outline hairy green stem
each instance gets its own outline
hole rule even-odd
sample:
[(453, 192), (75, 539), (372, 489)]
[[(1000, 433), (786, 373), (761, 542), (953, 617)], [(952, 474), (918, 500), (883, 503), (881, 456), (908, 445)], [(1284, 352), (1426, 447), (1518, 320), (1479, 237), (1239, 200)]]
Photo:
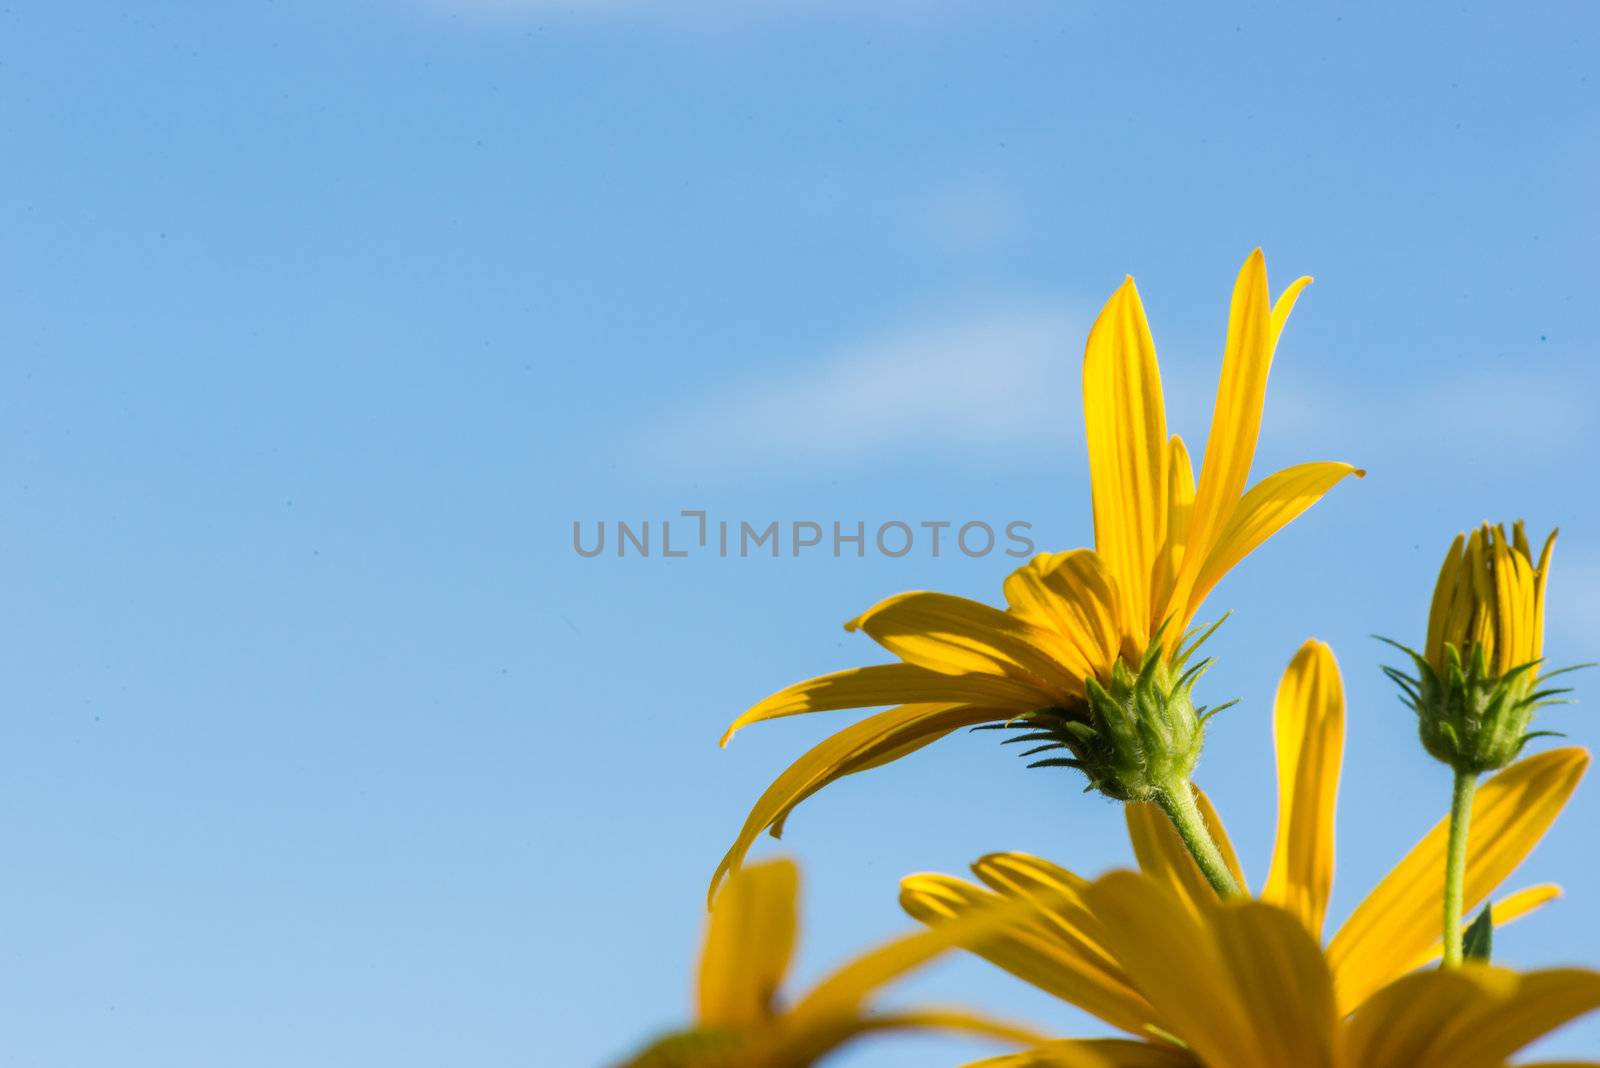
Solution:
[(1188, 781), (1181, 781), (1173, 787), (1160, 790), (1156, 795), (1156, 801), (1170, 819), (1187, 849), (1210, 884), (1223, 899), (1243, 897), (1243, 892), (1233, 877), (1201, 814), (1192, 789)]
[(1469, 771), (1455, 770), (1447, 848), (1443, 908), (1443, 963), (1447, 968), (1461, 965), (1463, 958), (1462, 924), (1464, 881), (1471, 810), (1477, 784), (1477, 773)]

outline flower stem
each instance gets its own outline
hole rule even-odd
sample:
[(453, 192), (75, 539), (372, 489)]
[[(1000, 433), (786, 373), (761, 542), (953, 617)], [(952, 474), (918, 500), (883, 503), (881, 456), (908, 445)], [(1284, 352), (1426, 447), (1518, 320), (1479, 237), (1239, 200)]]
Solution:
[(1185, 780), (1170, 788), (1160, 790), (1154, 798), (1171, 821), (1187, 849), (1210, 884), (1222, 898), (1236, 898), (1244, 896), (1213, 838), (1200, 811), (1190, 784)]
[(1463, 959), (1462, 924), (1464, 881), (1471, 810), (1477, 784), (1477, 773), (1458, 769), (1455, 773), (1447, 845), (1445, 881), (1443, 900), (1443, 963), (1447, 968), (1460, 965)]

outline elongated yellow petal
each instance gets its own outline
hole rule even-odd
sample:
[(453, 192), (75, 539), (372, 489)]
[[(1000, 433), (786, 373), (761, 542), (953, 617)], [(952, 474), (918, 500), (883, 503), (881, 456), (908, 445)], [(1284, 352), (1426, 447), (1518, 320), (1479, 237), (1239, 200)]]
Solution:
[(1405, 977), (1379, 991), (1361, 1005), (1345, 1029), (1342, 1043), (1345, 1063), (1350, 1068), (1421, 1068), (1430, 1062), (1428, 1053), (1450, 1021), (1467, 1011), (1484, 996), (1479, 985), (1465, 968), (1420, 972)]
[(891, 709), (874, 715), (839, 732), (813, 747), (785, 770), (759, 798), (712, 878), (709, 894), (712, 898), (723, 875), (737, 868), (758, 837), (770, 827), (780, 826), (794, 807), (820, 789), (845, 775), (875, 767), (930, 743), (962, 727), (1008, 717), (1006, 712), (961, 705), (917, 704)]
[[(1335, 975), (1341, 1011), (1345, 1013), (1403, 973), (1439, 936), (1439, 897), (1449, 819), (1439, 822), (1359, 905), (1328, 946), (1328, 956)], [(1473, 912), (1534, 848), (1565, 805), (1590, 762), (1586, 750), (1570, 747), (1548, 751), (1522, 760), (1502, 770), (1479, 788), (1472, 808), (1463, 896), (1464, 912)]]
[(1186, 447), (1179, 436), (1173, 435), (1168, 441), (1167, 525), (1166, 540), (1152, 580), (1152, 624), (1157, 626), (1167, 620), (1173, 593), (1185, 550), (1195, 491), (1193, 469)]
[(1476, 966), (1466, 969), (1481, 991), (1471, 1007), (1450, 1019), (1418, 1068), (1499, 1068), (1508, 1057), (1562, 1025), (1600, 1007), (1600, 973), (1582, 969), (1555, 969), (1518, 974), (1493, 967)]
[(1117, 985), (1126, 986), (1120, 966), (1102, 944), (1099, 924), (1088, 909), (1084, 897), (1090, 882), (1050, 862), (1024, 853), (1011, 852), (984, 855), (970, 867), (978, 879), (996, 893), (1007, 898), (1045, 900), (1053, 902), (1038, 918), (1038, 925), (1047, 929), (1051, 939), (1072, 953), (1082, 957)]
[(1546, 592), (1554, 544), (1559, 530), (1553, 530), (1543, 546), (1537, 566), (1533, 626), (1535, 644), (1534, 657), (1542, 657), (1545, 613)]
[(1188, 1051), (1170, 1046), (1114, 1039), (1092, 1039), (1088, 1040), (1066, 1040), (1048, 1043), (1029, 1050), (969, 1064), (966, 1068), (1205, 1068)]
[(1103, 924), (1106, 943), (1126, 970), (1131, 981), (1166, 1021), (1172, 1033), (1185, 1042), (1202, 1062), (1234, 1068), (1278, 1068), (1257, 1057), (1255, 1036), (1259, 1023), (1251, 1006), (1242, 999), (1235, 979), (1204, 919), (1187, 909), (1170, 889), (1147, 877), (1127, 872), (1113, 872), (1096, 881), (1087, 892), (1093, 911)]
[(1250, 553), (1316, 502), (1346, 476), (1364, 477), (1365, 472), (1348, 464), (1339, 462), (1314, 462), (1294, 466), (1270, 475), (1250, 489), (1239, 502), (1227, 524), (1211, 548), (1194, 586), (1190, 601), (1196, 604), (1205, 598), (1218, 581)]
[(1033, 687), (1082, 694), (1082, 675), (1073, 675), (1045, 651), (1060, 641), (1051, 632), (1009, 613), (975, 601), (936, 592), (909, 592), (887, 599), (845, 625), (849, 630), (860, 629), (903, 660), (946, 674), (975, 673), (1006, 676)]
[[(1335, 1011), (1332, 979), (1319, 948), (1292, 913), (1261, 903), (1230, 904), (1214, 911), (1212, 918), (1213, 936), (1237, 994), (1251, 1010), (1253, 1018), (1252, 1038), (1256, 1063), (1271, 1068), (1292, 1065), (1298, 1068), (1335, 1068)], [(1229, 1063), (1244, 1063), (1246, 1058), (1237, 1058)]]
[(1429, 624), (1424, 654), (1429, 663), (1436, 666), (1444, 664), (1444, 643), (1456, 640), (1450, 624), (1457, 611), (1459, 573), (1464, 561), (1465, 536), (1458, 533), (1446, 555), (1437, 580), (1429, 616)]
[(1345, 729), (1345, 700), (1337, 664), (1328, 646), (1312, 639), (1301, 647), (1281, 680), (1275, 702), (1274, 721), (1278, 774), (1278, 826), (1271, 866), (1261, 898), (1284, 907), (1298, 916), (1319, 943), (1334, 872), (1334, 821)]
[(1303, 290), (1314, 281), (1310, 276), (1302, 276), (1290, 284), (1279, 297), (1275, 303), (1271, 315), (1271, 345), (1274, 351), (1287, 321)]
[[(1131, 843), (1141, 871), (1171, 889), (1184, 904), (1197, 914), (1203, 906), (1217, 903), (1218, 897), (1180, 838), (1171, 821), (1157, 804), (1149, 802), (1124, 803), (1123, 808)], [(1191, 785), (1203, 818), (1238, 885), (1248, 892), (1248, 885), (1231, 842), (1221, 821), (1209, 799), (1199, 787)]]
[[(1497, 930), (1559, 899), (1562, 895), (1561, 888), (1554, 884), (1537, 884), (1514, 892), (1493, 901), (1492, 916), (1493, 927)], [(1419, 968), (1441, 960), (1443, 947), (1441, 938), (1428, 951), (1419, 955), (1411, 967)]]
[[(1045, 917), (1017, 924), (974, 950), (983, 958), (1024, 981), (1133, 1034), (1144, 1034), (1158, 1024), (1154, 1011), (1090, 937), (1081, 936), (1072, 916), (1064, 916), (1059, 906), (1052, 906)], [(901, 883), (901, 906), (911, 915), (931, 927), (991, 906), (997, 896), (951, 876), (923, 874), (906, 877)]]
[(1245, 487), (1257, 442), (1272, 354), (1271, 313), (1264, 256), (1258, 248), (1247, 259), (1236, 280), (1230, 310), (1228, 333), (1219, 387), (1188, 532), (1188, 542), (1173, 605), (1177, 630), (1185, 630), (1199, 599), (1190, 594), (1208, 555), (1227, 525)]
[(787, 971), (797, 936), (798, 871), (792, 861), (781, 859), (750, 866), (737, 873), (717, 899), (711, 914), (699, 971), (697, 1020), (700, 1025), (740, 1029), (758, 1027), (771, 1013), (773, 1000)]
[(950, 675), (915, 664), (896, 663), (849, 669), (797, 683), (759, 702), (730, 725), (719, 742), (724, 747), (737, 731), (755, 722), (812, 712), (878, 707), (906, 703), (978, 703), (1023, 712), (1051, 706), (1057, 698), (1047, 691), (999, 676), (979, 674)]
[(1167, 434), (1161, 385), (1154, 346), (1136, 288), (1130, 276), (1107, 303), (1088, 336), (1083, 371), (1084, 410), (1091, 478), (1096, 547), (1116, 581), (1122, 598), (1120, 608), (1123, 619), (1134, 627), (1133, 639), (1140, 645), (1148, 643), (1151, 574), (1165, 539), (1167, 486), (1166, 465)]

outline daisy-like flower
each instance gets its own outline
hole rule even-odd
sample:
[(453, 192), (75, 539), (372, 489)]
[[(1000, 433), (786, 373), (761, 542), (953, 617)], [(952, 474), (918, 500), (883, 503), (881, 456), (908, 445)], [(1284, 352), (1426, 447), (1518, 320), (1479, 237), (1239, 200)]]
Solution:
[[(1046, 915), (1021, 925), (980, 951), (982, 956), (1024, 980), (1159, 1048), (1146, 1059), (1064, 1062), (1090, 1064), (1193, 1064), (1172, 1050), (1164, 1061), (1159, 1047), (1207, 1048), (1175, 1005), (1147, 986), (1139, 961), (1164, 945), (1158, 925), (1140, 938), (1120, 939), (1110, 930), (1121, 914), (1104, 908), (1110, 892), (1093, 893), (1091, 882), (1045, 860), (1017, 852), (985, 856), (972, 867), (981, 885), (941, 874), (913, 875), (902, 882), (901, 902), (912, 915), (935, 926), (994, 905), (995, 899), (1058, 899)], [(1345, 725), (1343, 690), (1336, 663), (1326, 645), (1312, 641), (1302, 647), (1281, 680), (1274, 711), (1278, 774), (1278, 826), (1272, 860), (1259, 900), (1297, 919), (1308, 946), (1321, 946), (1334, 868), (1334, 817)], [(1448, 821), (1440, 821), (1356, 908), (1322, 951), (1335, 1018), (1344, 1019), (1407, 974), (1441, 958), (1439, 877), (1447, 849)], [(1479, 793), (1462, 898), (1470, 908), (1488, 900), (1541, 839), (1571, 795), (1588, 764), (1587, 752), (1567, 747), (1524, 758), (1487, 781)], [(1149, 804), (1125, 807), (1134, 852), (1143, 875), (1164, 887), (1164, 895), (1189, 922), (1206, 925), (1219, 900), (1169, 825)], [(1559, 888), (1543, 884), (1495, 899), (1493, 921), (1507, 923), (1559, 896)], [(1205, 796), (1196, 789), (1196, 801), (1239, 885), (1248, 885), (1223, 826)], [(1202, 1054), (1200, 1062), (1214, 1068), (1252, 1064), (1313, 1065), (1324, 1061), (1213, 1060)]]
[(1215, 902), (1200, 910), (1191, 909), (1169, 888), (1142, 874), (1114, 871), (1084, 889), (1085, 906), (1098, 918), (1104, 949), (1120, 961), (1130, 990), (1158, 1012), (1170, 1030), (1167, 1040), (1066, 1040), (982, 1063), (981, 1068), (1502, 1068), (1510, 1055), (1567, 1022), (1600, 1006), (1600, 973), (1582, 969), (1555, 969), (1521, 974), (1483, 964), (1407, 976), (1383, 988), (1347, 1015), (1339, 1005), (1334, 977), (1320, 949), (1293, 912), (1262, 902)]
[(731, 878), (712, 908), (698, 974), (696, 1020), (692, 1028), (662, 1037), (626, 1061), (618, 1068), (805, 1068), (846, 1043), (866, 1033), (902, 1030), (938, 1030), (963, 1032), (1025, 1044), (1039, 1040), (1033, 1033), (959, 1010), (917, 1010), (870, 1014), (868, 1000), (882, 987), (957, 945), (982, 945), (991, 934), (1032, 911), (1032, 906), (1010, 905), (971, 915), (958, 925), (904, 936), (860, 957), (830, 974), (790, 1006), (781, 1005), (778, 998), (797, 940), (798, 871), (792, 861), (781, 859), (748, 866)]
[[(1555, 533), (1549, 534), (1536, 562), (1520, 520), (1508, 539), (1504, 527), (1484, 524), (1469, 536), (1458, 534), (1444, 560), (1433, 597), (1424, 654), (1391, 642), (1410, 656), (1417, 674), (1413, 677), (1389, 666), (1383, 670), (1403, 689), (1403, 699), (1418, 715), (1420, 736), (1426, 751), (1453, 769), (1450, 846), (1445, 861), (1444, 924), (1446, 964), (1459, 963), (1463, 957), (1461, 881), (1478, 775), (1503, 767), (1517, 757), (1530, 739), (1555, 732), (1529, 730), (1538, 708), (1564, 701), (1565, 688), (1540, 689), (1545, 597)], [(1543, 672), (1545, 681), (1563, 672)]]
[(751, 723), (804, 713), (893, 706), (823, 741), (782, 774), (756, 805), (712, 881), (735, 869), (762, 830), (778, 833), (788, 813), (803, 799), (843, 776), (888, 763), (960, 728), (988, 724), (1033, 728), (1014, 737), (1059, 753), (1037, 763), (1080, 768), (1095, 788), (1118, 800), (1154, 801), (1165, 809), (1215, 884), (1227, 889), (1228, 875), (1199, 821), (1186, 781), (1202, 747), (1204, 711), (1193, 706), (1189, 690), (1209, 661), (1191, 662), (1197, 640), (1186, 640), (1197, 609), (1223, 575), (1347, 475), (1362, 473), (1344, 462), (1307, 463), (1276, 472), (1246, 490), (1261, 421), (1267, 376), (1280, 333), (1308, 278), (1297, 279), (1273, 304), (1260, 249), (1246, 259), (1234, 286), (1220, 385), (1198, 485), (1184, 443), (1168, 433), (1154, 344), (1131, 276), (1113, 295), (1093, 326), (1085, 351), (1083, 384), (1096, 548), (1040, 555), (1005, 580), (1006, 609), (936, 592), (911, 592), (887, 599), (845, 625), (868, 635), (901, 661), (827, 674), (789, 687), (761, 701), (732, 723), (721, 742)]

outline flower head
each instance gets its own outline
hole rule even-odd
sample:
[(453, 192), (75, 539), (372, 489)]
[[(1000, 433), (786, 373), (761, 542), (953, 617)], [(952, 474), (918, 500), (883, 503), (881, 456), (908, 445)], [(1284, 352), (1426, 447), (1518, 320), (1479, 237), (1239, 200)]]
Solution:
[(823, 741), (783, 773), (756, 805), (712, 882), (737, 865), (763, 829), (776, 833), (798, 802), (840, 777), (890, 762), (960, 728), (987, 724), (1020, 728), (1009, 740), (1037, 743), (1027, 754), (1052, 753), (1035, 763), (1079, 768), (1093, 787), (1119, 800), (1161, 799), (1183, 782), (1200, 754), (1204, 711), (1191, 702), (1190, 689), (1209, 661), (1190, 661), (1196, 643), (1190, 626), (1206, 595), (1233, 566), (1356, 469), (1342, 462), (1306, 463), (1272, 474), (1246, 490), (1261, 421), (1267, 377), (1279, 336), (1296, 299), (1311, 279), (1301, 278), (1273, 303), (1260, 249), (1248, 256), (1234, 287), (1218, 395), (1198, 484), (1183, 441), (1168, 434), (1159, 371), (1142, 305), (1131, 277), (1110, 298), (1087, 339), (1083, 378), (1096, 548), (1040, 555), (1004, 580), (1005, 609), (941, 593), (916, 592), (890, 597), (848, 623), (899, 658), (899, 662), (846, 670), (795, 684), (759, 702), (731, 724), (722, 741), (750, 723), (808, 712), (893, 706)]
[(973, 921), (953, 929), (919, 932), (889, 943), (838, 969), (790, 1006), (781, 1002), (781, 990), (797, 940), (799, 874), (792, 861), (779, 859), (740, 869), (718, 896), (711, 913), (698, 973), (696, 1021), (693, 1027), (658, 1038), (618, 1068), (805, 1068), (844, 1044), (866, 1033), (899, 1030), (955, 1030), (1023, 1043), (1037, 1040), (1032, 1033), (958, 1010), (917, 1010), (870, 1014), (867, 1002), (876, 990), (957, 945), (976, 945), (1027, 910), (1012, 905), (968, 918)]
[(1545, 593), (1556, 532), (1549, 534), (1536, 562), (1520, 520), (1508, 539), (1504, 527), (1484, 524), (1469, 535), (1458, 535), (1447, 552), (1435, 589), (1423, 654), (1399, 645), (1410, 657), (1417, 672), (1413, 677), (1391, 667), (1384, 670), (1403, 689), (1405, 702), (1418, 713), (1421, 740), (1429, 753), (1462, 773), (1475, 773), (1503, 767), (1519, 755), (1528, 740), (1539, 735), (1529, 730), (1536, 709), (1558, 701), (1565, 690), (1538, 689), (1543, 643)]

